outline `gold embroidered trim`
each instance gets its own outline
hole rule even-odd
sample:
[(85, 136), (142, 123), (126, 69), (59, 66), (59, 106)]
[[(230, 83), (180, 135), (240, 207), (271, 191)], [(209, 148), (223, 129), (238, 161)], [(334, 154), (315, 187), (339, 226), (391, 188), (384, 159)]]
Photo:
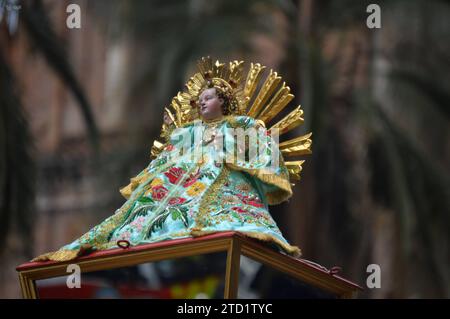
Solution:
[(142, 183), (146, 181), (151, 178), (153, 178), (155, 174), (153, 173), (149, 173), (146, 168), (145, 171), (141, 174), (137, 175), (137, 176), (130, 179), (130, 183), (126, 186), (120, 189), (120, 193), (127, 199), (131, 196), (132, 192)]
[(43, 261), (47, 261), (51, 260), (56, 261), (66, 261), (74, 259), (79, 256), (83, 254), (83, 253), (92, 249), (92, 246), (89, 244), (83, 244), (79, 249), (73, 250), (62, 249), (57, 251), (46, 253), (39, 256), (31, 260), (32, 262)]
[[(257, 239), (266, 242), (272, 242), (276, 244), (282, 248), (286, 252), (296, 258), (301, 257), (301, 251), (299, 247), (291, 245), (287, 243), (282, 241), (276, 237), (268, 234), (256, 232), (244, 231), (236, 231), (243, 234), (249, 237)], [(199, 228), (193, 228), (190, 234), (194, 237), (199, 237), (215, 233), (219, 233), (221, 231), (206, 231)]]
[(229, 170), (223, 165), (222, 169), (214, 182), (210, 186), (203, 195), (200, 201), (198, 213), (195, 219), (195, 227), (202, 226), (204, 227), (207, 226), (205, 223), (211, 207), (212, 202), (216, 199), (219, 192), (227, 180), (229, 176)]

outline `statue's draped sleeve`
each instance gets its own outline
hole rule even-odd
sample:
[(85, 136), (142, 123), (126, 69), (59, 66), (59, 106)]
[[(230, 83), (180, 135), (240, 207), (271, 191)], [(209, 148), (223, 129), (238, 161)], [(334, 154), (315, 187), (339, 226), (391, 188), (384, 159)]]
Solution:
[[(278, 143), (270, 131), (266, 129), (263, 122), (244, 116), (240, 116), (231, 118), (228, 126), (232, 129), (225, 132), (226, 136), (225, 141), (227, 149), (235, 148), (235, 154), (227, 162), (227, 166), (231, 169), (244, 172), (252, 176), (259, 185), (268, 204), (273, 205), (278, 204), (288, 199), (292, 196), (292, 191), (289, 179), (289, 173), (284, 163), (284, 161), (278, 147)], [(244, 134), (246, 140), (244, 146), (242, 138), (238, 138), (238, 134)], [(253, 154), (249, 148), (254, 147)]]

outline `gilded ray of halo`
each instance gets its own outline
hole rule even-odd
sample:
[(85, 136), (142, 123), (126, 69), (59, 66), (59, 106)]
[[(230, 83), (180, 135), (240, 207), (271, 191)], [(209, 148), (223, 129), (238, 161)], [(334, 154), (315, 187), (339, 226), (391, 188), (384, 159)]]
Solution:
[(290, 140), (285, 141), (279, 144), (279, 148), (283, 156), (297, 156), (302, 155), (311, 154), (311, 149), (312, 141), (310, 138), (312, 134), (313, 133), (308, 133), (308, 134), (294, 138)]
[(206, 74), (209, 71), (213, 70), (213, 65), (211, 57), (207, 56), (208, 57), (202, 57), (201, 60), (198, 61), (197, 66), (200, 71), (201, 71), (202, 75)]
[(183, 104), (189, 105), (188, 104), (190, 103), (191, 95), (185, 92), (178, 92), (177, 97), (179, 101)]
[(275, 90), (277, 86), (281, 80), (277, 73), (270, 69), (270, 72), (266, 79), (253, 103), (248, 112), (248, 116), (255, 118), (259, 113), (264, 106), (264, 105), (271, 96)]
[(215, 77), (222, 78), (223, 76), (222, 72), (224, 68), (225, 64), (223, 63), (221, 63), (217, 60), (213, 65), (212, 72), (212, 76)]
[(184, 122), (184, 120), (182, 112), (181, 106), (176, 98), (177, 97), (174, 97), (170, 105), (175, 112), (175, 123), (179, 128)]
[(278, 129), (280, 135), (284, 134), (300, 125), (304, 122), (304, 120), (302, 116), (303, 114), (303, 110), (302, 110), (300, 105), (292, 111), (278, 122), (272, 126), (271, 125), (270, 130), (274, 129)]
[(177, 112), (176, 108), (177, 106), (174, 107), (173, 102), (169, 105), (169, 106), (165, 108), (165, 109), (169, 111), (172, 116), (173, 123), (175, 127), (180, 127), (181, 125), (179, 112)]
[[(227, 65), (224, 63), (223, 62), (223, 67), (221, 69), (221, 73), (220, 71), (219, 77), (223, 79), (228, 82), (230, 78), (231, 72), (229, 68), (229, 65)], [(217, 62), (219, 62), (218, 60)]]
[(229, 76), (227, 80), (232, 81), (234, 82), (235, 86), (237, 86), (242, 82), (243, 68), (244, 61), (235, 61), (237, 60), (230, 62), (229, 65), (228, 70), (229, 68)]
[(266, 67), (258, 63), (254, 64), (255, 63), (251, 63), (250, 69), (249, 69), (245, 83), (243, 94), (247, 99), (246, 105), (244, 105), (246, 109), (249, 100), (250, 101), (254, 94), (257, 88), (259, 82)]
[(202, 89), (205, 84), (205, 79), (202, 74), (198, 73), (196, 73), (193, 78), (194, 87), (197, 92), (198, 92)]
[(306, 161), (302, 160), (298, 160), (300, 161), (286, 161), (285, 163), (286, 169), (287, 167), (290, 177), (290, 179), (295, 180), (300, 180), (301, 177), (300, 174), (302, 170), (302, 164)]
[(176, 127), (179, 127), (179, 125), (178, 125), (174, 115), (173, 114), (170, 109), (166, 107), (165, 109), (165, 113), (166, 111), (169, 117)]
[(250, 98), (245, 96), (243, 93), (243, 90), (241, 90), (236, 93), (236, 98), (238, 101), (238, 115), (245, 115), (246, 113), (246, 105), (247, 105)]
[(197, 97), (204, 86), (205, 86), (206, 82), (204, 78), (200, 73), (197, 73), (189, 79), (185, 86), (187, 90), (187, 93), (193, 98)]
[(294, 95), (290, 94), (290, 88), (286, 86), (284, 81), (279, 90), (275, 94), (270, 101), (257, 117), (259, 119), (267, 123), (272, 119), (280, 112), (285, 108), (294, 97)]
[(176, 99), (181, 107), (181, 111), (184, 117), (184, 120), (189, 122), (193, 120), (199, 116), (197, 107), (195, 107), (191, 104), (192, 100), (192, 99), (191, 95), (184, 92), (179, 92), (176, 97)]

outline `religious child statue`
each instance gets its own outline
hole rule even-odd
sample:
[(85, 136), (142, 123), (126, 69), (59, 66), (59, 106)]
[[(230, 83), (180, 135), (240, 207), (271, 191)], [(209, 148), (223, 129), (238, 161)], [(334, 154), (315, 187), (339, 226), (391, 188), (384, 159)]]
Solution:
[(268, 205), (275, 205), (287, 200), (292, 194), (290, 180), (299, 180), (303, 161), (284, 161), (283, 157), (310, 154), (311, 133), (278, 144), (278, 137), (303, 123), (302, 112), (299, 105), (267, 130), (266, 126), (294, 97), (278, 75), (271, 70), (264, 82), (259, 85), (265, 67), (252, 62), (245, 78), (243, 62), (233, 61), (228, 64), (214, 62), (208, 57), (198, 61), (198, 71), (187, 81), (185, 92), (179, 92), (165, 110), (160, 140), (154, 142), (151, 153), (153, 160), (120, 192), (127, 200), (114, 214), (71, 243), (54, 252), (47, 253), (37, 257), (34, 261), (54, 260), (59, 261), (70, 260), (94, 250), (103, 250), (131, 245), (131, 246), (167, 240), (198, 236), (225, 231), (236, 231), (256, 239), (271, 243), (286, 253), (295, 256), (300, 256), (300, 248), (290, 245), (283, 236), (269, 212)]

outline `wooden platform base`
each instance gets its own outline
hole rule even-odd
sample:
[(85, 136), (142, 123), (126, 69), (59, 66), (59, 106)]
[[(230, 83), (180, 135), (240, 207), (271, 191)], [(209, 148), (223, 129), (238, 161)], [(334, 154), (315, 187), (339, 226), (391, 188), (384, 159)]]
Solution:
[(58, 277), (67, 275), (66, 269), (68, 264), (77, 264), (80, 268), (82, 273), (131, 266), (144, 263), (217, 252), (227, 252), (224, 298), (237, 298), (240, 261), (241, 254), (291, 276), (307, 284), (325, 291), (339, 298), (348, 298), (355, 297), (357, 292), (361, 290), (361, 287), (319, 266), (302, 259), (297, 259), (278, 252), (261, 242), (236, 232), (222, 232), (200, 237), (172, 240), (126, 248), (120, 248), (95, 252), (68, 262), (31, 262), (23, 264), (17, 267), (23, 298), (39, 298), (36, 285), (36, 280)]

